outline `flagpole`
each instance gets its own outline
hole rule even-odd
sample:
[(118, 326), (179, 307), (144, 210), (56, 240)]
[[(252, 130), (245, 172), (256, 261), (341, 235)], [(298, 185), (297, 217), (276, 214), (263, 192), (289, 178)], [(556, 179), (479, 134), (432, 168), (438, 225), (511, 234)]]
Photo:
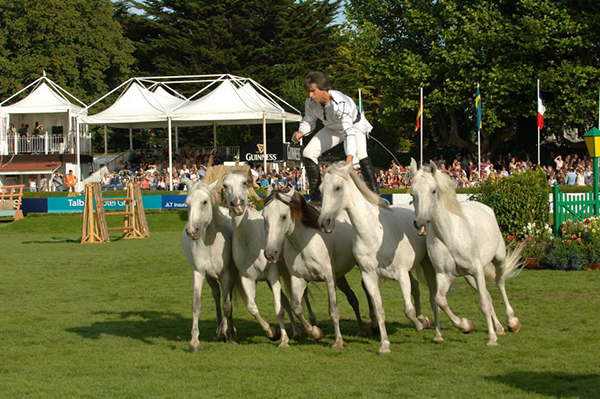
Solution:
[[(538, 122), (537, 135), (537, 141), (538, 161), (538, 165), (541, 165), (540, 146), (540, 129), (539, 124)], [(540, 95), (540, 81), (538, 78), (537, 83), (537, 100), (539, 103)]]
[(423, 110), (423, 89), (421, 86), (420, 91), (420, 105), (419, 103), (420, 111), (420, 161), (420, 165), (423, 165)]
[[(480, 135), (481, 127), (480, 123), (477, 123), (477, 128), (478, 152), (478, 164), (479, 178), (480, 182), (482, 178), (481, 161), (481, 156), (480, 139)], [(477, 86), (478, 92), (479, 95), (480, 84), (478, 82)], [(481, 102), (481, 99), (479, 99), (479, 102)], [(481, 107), (481, 104), (479, 104), (479, 107)]]

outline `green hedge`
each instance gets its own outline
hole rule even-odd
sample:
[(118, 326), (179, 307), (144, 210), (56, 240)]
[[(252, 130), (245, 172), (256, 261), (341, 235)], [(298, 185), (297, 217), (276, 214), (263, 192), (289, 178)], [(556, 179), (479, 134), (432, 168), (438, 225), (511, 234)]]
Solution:
[(520, 174), (504, 178), (487, 180), (480, 187), (480, 192), (474, 195), (472, 199), (488, 205), (494, 210), (501, 230), (505, 234), (519, 239), (524, 237), (526, 233), (524, 229), (529, 223), (539, 226), (544, 226), (549, 223), (548, 198), (549, 190), (545, 174), (539, 167), (534, 170), (529, 170)]

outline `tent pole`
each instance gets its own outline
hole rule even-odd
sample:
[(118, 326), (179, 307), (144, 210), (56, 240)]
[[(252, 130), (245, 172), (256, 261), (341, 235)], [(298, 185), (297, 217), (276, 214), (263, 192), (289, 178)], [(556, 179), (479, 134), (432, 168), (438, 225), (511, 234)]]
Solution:
[(177, 154), (179, 149), (178, 144), (178, 127), (175, 127), (175, 150)]
[(266, 174), (267, 172), (267, 151), (266, 130), (266, 114), (263, 110), (263, 169)]
[[(286, 133), (285, 122), (285, 118), (283, 118), (282, 121), (282, 143), (285, 144), (286, 142)], [(284, 154), (283, 166), (287, 167), (287, 154)], [(285, 149), (285, 146), (281, 146), (284, 147)]]
[(109, 164), (108, 163), (107, 156), (107, 127), (108, 126), (104, 125), (104, 153), (105, 165)]
[(213, 135), (214, 151), (216, 154), (217, 142), (217, 126), (216, 122), (214, 123), (213, 124)]
[(173, 173), (172, 152), (172, 120), (170, 116), (168, 118), (168, 136), (169, 146), (168, 144), (169, 150), (169, 183), (170, 191), (173, 191)]
[(76, 137), (77, 169), (77, 182), (76, 191), (79, 191), (79, 187), (81, 186), (81, 181), (82, 173), (81, 175), (80, 144), (80, 126), (79, 122), (78, 117), (75, 118), (76, 128)]
[(130, 127), (129, 132), (130, 146), (130, 150), (133, 150), (133, 143), (132, 130)]

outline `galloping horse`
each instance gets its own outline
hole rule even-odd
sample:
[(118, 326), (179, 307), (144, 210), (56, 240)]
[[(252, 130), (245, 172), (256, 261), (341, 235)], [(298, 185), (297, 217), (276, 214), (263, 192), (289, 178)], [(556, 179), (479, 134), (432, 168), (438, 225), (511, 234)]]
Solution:
[[(237, 279), (238, 273), (231, 256), (232, 227), (230, 218), (220, 212), (216, 201), (215, 192), (216, 182), (210, 185), (197, 182), (189, 189), (186, 201), (188, 209), (188, 222), (185, 227), (182, 236), (182, 249), (185, 257), (192, 267), (194, 292), (193, 301), (193, 323), (189, 348), (191, 352), (198, 351), (200, 347), (198, 337), (198, 319), (201, 307), (201, 291), (205, 278), (211, 288), (216, 307), (217, 321), (217, 338), (223, 341), (227, 339), (228, 321), (230, 325), (231, 341), (237, 342), (236, 330), (233, 324), (231, 300), (232, 290)], [(223, 295), (223, 309), (225, 316), (223, 318), (220, 302), (221, 288)]]
[[(437, 291), (436, 302), (447, 314), (455, 326), (463, 329), (466, 322), (472, 326), (472, 321), (458, 317), (449, 309), (446, 294), (452, 282), (457, 276), (473, 276), (478, 291), (480, 308), (485, 316), (488, 327), (488, 345), (497, 345), (497, 332), (503, 333), (502, 327), (497, 321), (489, 293), (486, 288), (484, 268), (492, 262), (495, 267), (495, 278), (505, 304), (509, 330), (516, 332), (520, 331), (521, 325), (508, 300), (505, 287), (505, 281), (519, 272), (518, 268), (522, 250), (521, 246), (508, 253), (493, 210), (484, 204), (472, 201), (459, 203), (456, 197), (455, 186), (449, 176), (437, 171), (436, 165), (432, 162), (419, 170), (416, 161), (412, 158), (411, 165), (412, 186), (410, 191), (414, 201), (415, 213), (414, 225), (421, 236), (426, 236), (427, 249), (436, 272)], [(442, 340), (439, 324), (436, 320), (436, 340)]]
[(247, 299), (247, 309), (256, 319), (271, 340), (276, 341), (280, 336), (276, 330), (271, 328), (267, 322), (261, 317), (255, 300), (256, 292), (256, 283), (260, 280), (266, 280), (273, 294), (275, 313), (279, 317), (280, 329), (284, 324), (282, 305), (290, 317), (295, 337), (301, 334), (291, 312), (291, 308), (288, 299), (282, 292), (280, 280), (280, 273), (287, 274), (287, 270), (284, 262), (268, 263), (264, 255), (264, 248), (266, 244), (266, 237), (263, 217), (261, 212), (247, 206), (248, 190), (247, 185), (249, 176), (243, 171), (234, 171), (227, 174), (223, 180), (223, 187), (226, 193), (226, 199), (233, 225), (233, 235), (232, 252), (235, 263), (241, 278), (241, 282)]
[[(419, 236), (412, 226), (414, 212), (408, 208), (396, 207), (390, 208), (383, 199), (369, 190), (366, 186), (351, 169), (351, 165), (344, 162), (338, 162), (327, 169), (320, 187), (323, 201), (319, 223), (324, 232), (332, 232), (336, 226), (336, 219), (343, 210), (347, 212), (353, 227), (352, 250), (361, 270), (362, 278), (374, 305), (381, 334), (381, 346), (378, 353), (384, 355), (391, 353), (385, 323), (385, 315), (377, 280), (384, 278), (395, 280), (400, 283), (403, 296), (406, 316), (412, 321), (417, 331), (431, 327), (431, 321), (421, 314), (418, 284), (410, 274), (411, 270), (421, 265), (426, 278), (430, 293), (430, 303), (437, 318), (437, 307), (434, 300), (435, 286), (434, 271), (428, 259), (425, 240)], [(415, 300), (414, 307), (411, 301), (411, 291)]]
[[(264, 216), (267, 233), (267, 244), (264, 254), (271, 263), (277, 261), (282, 253), (291, 276), (292, 294), (292, 309), (312, 338), (317, 340), (323, 338), (323, 331), (317, 326), (311, 325), (302, 315), (301, 299), (309, 281), (326, 281), (329, 303), (329, 312), (335, 329), (335, 342), (332, 348), (343, 349), (343, 341), (339, 326), (339, 314), (336, 293), (336, 284), (346, 295), (355, 312), (359, 326), (359, 335), (366, 335), (355, 294), (349, 286), (344, 276), (355, 266), (356, 262), (352, 252), (347, 249), (352, 237), (352, 227), (342, 218), (338, 219), (339, 231), (333, 235), (324, 235), (317, 225), (318, 209), (307, 203), (303, 197), (292, 189), (283, 189), (270, 192), (265, 202)], [(282, 330), (282, 344), (284, 335)]]

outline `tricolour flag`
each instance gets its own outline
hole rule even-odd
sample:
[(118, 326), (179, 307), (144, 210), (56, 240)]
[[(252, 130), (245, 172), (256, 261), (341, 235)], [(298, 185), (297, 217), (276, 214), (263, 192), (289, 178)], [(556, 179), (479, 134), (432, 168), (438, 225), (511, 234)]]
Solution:
[(415, 132), (419, 130), (420, 126), (420, 122), (423, 109), (423, 103), (421, 99), (419, 106), (416, 122)]
[(481, 130), (482, 126), (482, 108), (480, 90), (478, 85), (477, 91), (477, 95), (475, 100), (475, 104), (477, 112), (477, 126), (478, 130)]
[(541, 96), (541, 94), (538, 89), (538, 101), (537, 118), (537, 122), (539, 130), (543, 129), (544, 125), (544, 119), (543, 115), (544, 115), (546, 109), (544, 105)]

